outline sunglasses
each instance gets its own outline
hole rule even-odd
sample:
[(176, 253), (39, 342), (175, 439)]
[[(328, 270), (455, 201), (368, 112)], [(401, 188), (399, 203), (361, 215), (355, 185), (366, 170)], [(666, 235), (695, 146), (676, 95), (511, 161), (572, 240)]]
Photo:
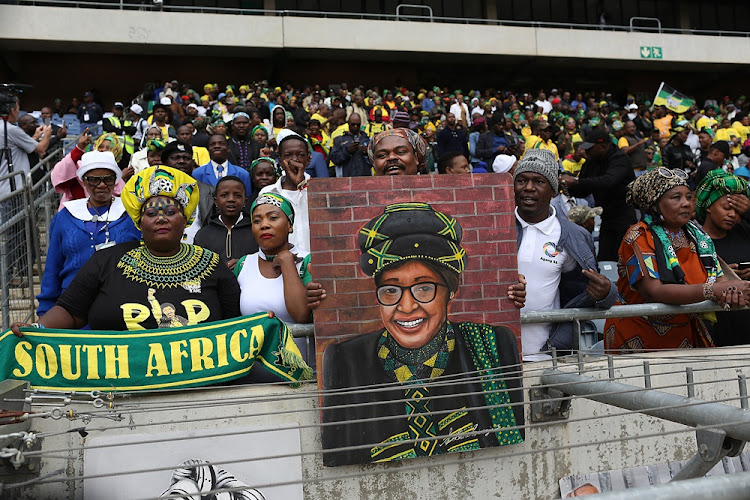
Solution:
[(84, 179), (90, 187), (97, 187), (102, 181), (107, 186), (113, 186), (116, 182), (116, 176), (112, 175), (106, 176), (85, 176)]
[(675, 177), (685, 180), (689, 179), (688, 178), (688, 174), (683, 170), (675, 169), (671, 169), (664, 167), (659, 167), (657, 171), (663, 177), (669, 179)]

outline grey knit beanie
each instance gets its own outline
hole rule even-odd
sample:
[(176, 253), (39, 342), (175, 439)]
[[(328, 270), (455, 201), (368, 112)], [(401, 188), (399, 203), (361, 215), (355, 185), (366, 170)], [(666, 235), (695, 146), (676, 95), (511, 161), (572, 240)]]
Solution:
[(560, 172), (559, 167), (554, 155), (551, 151), (543, 149), (531, 149), (526, 151), (523, 157), (517, 165), (514, 175), (514, 180), (520, 173), (527, 172), (531, 172), (543, 175), (549, 181), (554, 193), (558, 193), (558, 177)]

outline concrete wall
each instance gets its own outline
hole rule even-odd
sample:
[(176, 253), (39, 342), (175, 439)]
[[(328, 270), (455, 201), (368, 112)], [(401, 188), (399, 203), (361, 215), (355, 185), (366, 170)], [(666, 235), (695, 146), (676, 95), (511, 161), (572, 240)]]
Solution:
[[(558, 479), (566, 475), (616, 469), (688, 459), (696, 452), (694, 433), (690, 428), (580, 399), (573, 399), (570, 421), (528, 427), (524, 444), (394, 463), (327, 468), (322, 465), (317, 392), (313, 383), (304, 388), (294, 389), (281, 386), (254, 386), (200, 389), (115, 399), (116, 411), (125, 418), (121, 423), (97, 418), (86, 426), (90, 437), (208, 429), (229, 433), (236, 427), (286, 424), (300, 427), (305, 499), (370, 499), (399, 500), (405, 498), (509, 498), (526, 500), (559, 498)], [(661, 353), (650, 356), (653, 387), (676, 386), (664, 390), (685, 396), (685, 366), (695, 369), (696, 397), (705, 400), (720, 400), (738, 397), (738, 385), (732, 382), (739, 374), (748, 372), (747, 348), (694, 351), (687, 357), (682, 353)], [(77, 433), (62, 433), (43, 438), (41, 475), (63, 468), (65, 478), (87, 474), (83, 461), (85, 442)], [(81, 482), (59, 483), (28, 486), (8, 497), (28, 499), (47, 498), (76, 500), (84, 498)], [(616, 357), (616, 376), (622, 383), (643, 387), (642, 358)], [(33, 419), (32, 430), (36, 432), (59, 432), (82, 426), (81, 420), (70, 422), (64, 419)], [(548, 367), (548, 363), (535, 363), (524, 366), (526, 389), (538, 384), (542, 368)], [(593, 361), (585, 366), (590, 377), (607, 378), (606, 361)], [(82, 412), (92, 412), (92, 406), (79, 404), (67, 407)], [(166, 409), (145, 411), (143, 405), (155, 402)], [(2, 478), (6, 485), (22, 479), (11, 476)], [(564, 370), (576, 371), (575, 363), (562, 364)], [(33, 411), (50, 411), (50, 407), (34, 406)], [(238, 404), (230, 404), (230, 398), (243, 398)], [(735, 399), (725, 403), (740, 407)], [(212, 404), (201, 403), (207, 398), (214, 400)], [(527, 423), (532, 422), (527, 408)]]
[(400, 51), (460, 54), (518, 55), (625, 60), (641, 61), (640, 46), (658, 46), (663, 48), (663, 62), (681, 62), (690, 61), (733, 64), (750, 62), (750, 37), (732, 39), (729, 51), (726, 37), (675, 35), (499, 26), (320, 18), (251, 16), (208, 14), (17, 6), (0, 6), (0, 43), (32, 42), (46, 46), (43, 42), (54, 43), (57, 50), (103, 43), (122, 45), (121, 51), (139, 52), (147, 46), (184, 47), (275, 48), (315, 48), (354, 51)]

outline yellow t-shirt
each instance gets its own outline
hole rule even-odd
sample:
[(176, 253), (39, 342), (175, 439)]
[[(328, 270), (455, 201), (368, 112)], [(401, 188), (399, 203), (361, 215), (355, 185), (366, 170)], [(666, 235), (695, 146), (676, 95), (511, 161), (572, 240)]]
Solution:
[(696, 123), (696, 126), (698, 130), (699, 131), (705, 128), (711, 128), (718, 123), (717, 120), (714, 119), (707, 116), (703, 116), (703, 117), (699, 119)]
[(743, 143), (750, 137), (750, 126), (743, 126), (741, 122), (735, 121), (732, 125), (733, 128), (738, 131), (740, 137)]
[(563, 159), (562, 164), (564, 172), (568, 172), (576, 176), (579, 174), (582, 167), (586, 160), (585, 158), (581, 158), (578, 162), (568, 159)]
[(390, 129), (391, 125), (385, 122), (378, 123), (373, 121), (370, 121), (365, 128), (365, 131), (368, 136), (372, 138), (379, 133), (386, 130)]
[(530, 135), (526, 141), (526, 146), (525, 151), (529, 151), (531, 149), (545, 149), (553, 152), (556, 160), (559, 160), (559, 153), (557, 147), (551, 139), (545, 142), (538, 136), (534, 135)]
[[(716, 130), (715, 141), (726, 141), (731, 143), (732, 138), (742, 139), (741, 138), (739, 133), (736, 129), (729, 127), (731, 128), (723, 128)], [(739, 155), (741, 152), (741, 140), (736, 145), (732, 147), (732, 155)]]
[(191, 149), (193, 149), (193, 159), (197, 166), (202, 166), (208, 164), (210, 161), (210, 156), (208, 150), (203, 147), (195, 146)]

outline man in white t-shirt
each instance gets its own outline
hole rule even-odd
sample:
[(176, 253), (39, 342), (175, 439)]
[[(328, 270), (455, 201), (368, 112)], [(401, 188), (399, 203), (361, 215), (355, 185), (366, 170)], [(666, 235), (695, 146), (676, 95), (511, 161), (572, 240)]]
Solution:
[(546, 95), (543, 91), (539, 91), (538, 98), (535, 104), (541, 109), (542, 113), (547, 114), (552, 110), (552, 104), (547, 100)]
[(456, 102), (451, 105), (449, 112), (454, 114), (458, 122), (466, 129), (471, 126), (471, 118), (467, 104), (464, 102), (463, 95), (459, 93), (456, 97)]
[[(571, 307), (592, 307), (609, 308), (614, 304), (617, 294), (614, 284), (597, 272), (592, 236), (584, 229), (568, 220), (551, 206), (550, 202), (557, 192), (559, 169), (553, 153), (546, 150), (530, 150), (518, 164), (514, 174), (514, 189), (516, 205), (516, 220), (518, 252), (518, 270), (527, 280), (527, 297), (524, 310), (550, 310)], [(550, 355), (543, 353), (552, 347), (569, 350), (575, 347), (572, 325), (568, 323), (536, 323), (521, 325), (523, 361), (534, 361), (548, 359)]]

